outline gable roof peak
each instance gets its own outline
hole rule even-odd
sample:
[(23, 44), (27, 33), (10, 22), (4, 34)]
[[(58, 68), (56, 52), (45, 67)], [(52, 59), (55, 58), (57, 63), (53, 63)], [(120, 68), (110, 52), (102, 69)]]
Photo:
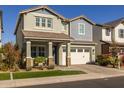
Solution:
[(48, 6), (47, 5), (44, 5), (40, 6), (36, 6), (29, 9), (27, 9), (20, 11), (20, 15), (22, 13), (26, 13), (31, 12), (35, 10), (44, 8), (48, 8)]
[(67, 19), (61, 15), (59, 14), (48, 6), (49, 5), (42, 5), (40, 6), (36, 6), (32, 8), (21, 11), (20, 14), (23, 14), (31, 12), (42, 9), (45, 9), (49, 11), (55, 15), (66, 21)]
[(85, 16), (83, 15), (79, 15), (81, 16), (78, 16), (74, 18), (70, 19), (70, 21), (74, 21), (79, 19), (83, 19), (92, 24), (95, 25), (95, 23)]

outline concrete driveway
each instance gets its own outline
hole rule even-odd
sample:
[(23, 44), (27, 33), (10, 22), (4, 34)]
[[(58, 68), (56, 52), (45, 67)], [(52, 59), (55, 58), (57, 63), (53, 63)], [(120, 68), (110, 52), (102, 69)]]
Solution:
[(120, 74), (124, 74), (124, 70), (121, 70), (113, 68), (109, 68), (96, 65), (86, 64), (84, 65), (74, 65), (67, 68), (68, 67), (60, 67), (60, 69), (65, 70), (63, 69), (68, 70), (66, 69), (73, 70), (79, 70), (83, 71), (87, 73), (94, 73), (108, 75), (113, 75)]

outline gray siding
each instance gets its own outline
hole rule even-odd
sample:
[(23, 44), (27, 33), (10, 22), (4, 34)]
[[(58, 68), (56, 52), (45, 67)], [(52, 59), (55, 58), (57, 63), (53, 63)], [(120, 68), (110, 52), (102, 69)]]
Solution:
[(94, 35), (93, 40), (96, 44), (97, 42), (96, 49), (96, 55), (101, 55), (101, 44), (103, 44), (99, 41), (102, 40), (102, 27), (98, 26), (93, 26), (93, 37)]
[[(92, 35), (92, 24), (91, 24), (88, 22), (82, 19), (80, 19), (78, 20), (73, 21), (69, 24), (71, 24), (70, 29), (71, 27), (70, 34), (75, 40), (89, 41), (92, 41), (93, 36)], [(78, 32), (78, 23), (84, 23), (85, 25), (85, 35), (79, 35)]]

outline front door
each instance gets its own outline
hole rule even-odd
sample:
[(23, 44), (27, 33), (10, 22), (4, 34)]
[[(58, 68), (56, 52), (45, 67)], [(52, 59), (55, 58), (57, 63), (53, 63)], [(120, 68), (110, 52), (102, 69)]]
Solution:
[(53, 46), (53, 59), (56, 65), (58, 65), (57, 60), (57, 46)]

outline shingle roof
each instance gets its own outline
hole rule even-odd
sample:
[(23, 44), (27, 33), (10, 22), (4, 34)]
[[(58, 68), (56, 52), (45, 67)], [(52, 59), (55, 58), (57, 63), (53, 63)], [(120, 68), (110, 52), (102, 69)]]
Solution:
[(124, 18), (119, 18), (119, 19), (111, 21), (111, 22), (104, 23), (104, 25), (108, 25), (114, 27), (118, 25), (120, 23), (124, 21)]
[(54, 40), (69, 40), (73, 39), (73, 38), (63, 33), (59, 33), (45, 32), (31, 31), (22, 31), (24, 36), (24, 38), (28, 38), (39, 39), (45, 39), (49, 40), (47, 39)]

